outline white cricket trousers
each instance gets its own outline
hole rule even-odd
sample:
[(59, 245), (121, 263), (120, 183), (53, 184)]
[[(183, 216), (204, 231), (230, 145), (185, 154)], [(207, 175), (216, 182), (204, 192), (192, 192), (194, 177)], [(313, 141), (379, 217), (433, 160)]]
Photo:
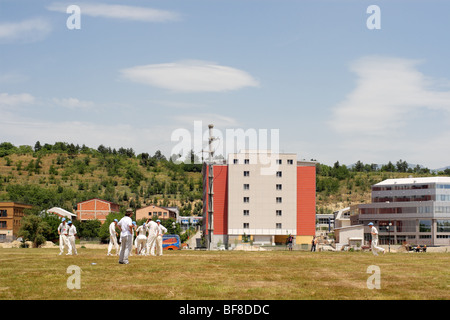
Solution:
[(143, 236), (138, 236), (135, 241), (135, 245), (137, 249), (138, 254), (145, 255), (146, 247), (147, 237)]
[(371, 246), (373, 254), (376, 255), (378, 255), (378, 252), (384, 252), (385, 250), (385, 249), (378, 246), (378, 239), (374, 240), (372, 240)]
[(155, 255), (154, 251), (152, 251), (152, 249), (156, 243), (156, 235), (149, 235), (147, 239), (147, 249), (146, 253), (148, 254)]
[(117, 237), (115, 236), (110, 236), (110, 241), (108, 247), (108, 255), (111, 254), (112, 248), (114, 247), (116, 251), (116, 255), (118, 255), (119, 251), (119, 246), (117, 241)]
[(127, 235), (129, 236), (125, 236), (121, 237), (121, 244), (119, 258), (119, 262), (125, 263), (129, 263), (128, 258), (131, 252), (132, 248), (132, 235)]
[(68, 236), (68, 240), (70, 245), (69, 247), (69, 251), (68, 254), (72, 254), (77, 255), (77, 252), (75, 242), (75, 236), (71, 235), (73, 236)]
[(163, 250), (162, 245), (163, 243), (162, 236), (157, 236), (156, 239), (156, 255), (159, 256), (163, 254)]
[(67, 245), (68, 251), (68, 253), (71, 253), (71, 249), (69, 241), (67, 235), (61, 234), (60, 233), (59, 242), (60, 249), (60, 253), (61, 255), (64, 251), (64, 249)]

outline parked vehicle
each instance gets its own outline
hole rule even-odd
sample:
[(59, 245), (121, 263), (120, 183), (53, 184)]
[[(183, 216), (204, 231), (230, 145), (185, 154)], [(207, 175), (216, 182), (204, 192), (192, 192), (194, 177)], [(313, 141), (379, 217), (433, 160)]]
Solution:
[(167, 235), (163, 235), (163, 250), (180, 250), (181, 248), (181, 241), (179, 235), (176, 235), (171, 234)]

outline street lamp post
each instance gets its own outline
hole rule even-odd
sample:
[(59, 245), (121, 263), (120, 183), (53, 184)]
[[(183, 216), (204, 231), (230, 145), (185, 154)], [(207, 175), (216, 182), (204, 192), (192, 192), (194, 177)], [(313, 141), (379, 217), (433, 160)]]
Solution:
[(388, 239), (389, 251), (390, 253), (390, 238), (391, 240), (390, 236), (391, 228), (392, 224), (390, 220), (389, 223), (389, 224), (387, 228), (388, 228)]

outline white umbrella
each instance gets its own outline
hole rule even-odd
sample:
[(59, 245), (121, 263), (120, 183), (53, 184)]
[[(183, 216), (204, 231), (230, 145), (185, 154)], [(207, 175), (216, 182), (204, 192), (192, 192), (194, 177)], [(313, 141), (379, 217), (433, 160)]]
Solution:
[(65, 217), (69, 219), (72, 219), (72, 217), (76, 217), (76, 214), (74, 214), (64, 209), (58, 207), (54, 207), (45, 211), (56, 214), (62, 217)]

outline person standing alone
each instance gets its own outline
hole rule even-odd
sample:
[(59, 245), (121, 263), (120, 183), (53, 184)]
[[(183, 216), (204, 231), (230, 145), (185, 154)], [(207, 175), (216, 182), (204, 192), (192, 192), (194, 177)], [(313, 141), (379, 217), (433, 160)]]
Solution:
[(371, 233), (372, 237), (371, 246), (372, 251), (375, 256), (378, 256), (378, 252), (382, 252), (384, 255), (386, 252), (386, 250), (378, 246), (378, 231), (372, 222), (371, 222), (367, 225), (371, 227)]
[(119, 264), (129, 264), (128, 258), (130, 253), (132, 249), (133, 225), (131, 218), (130, 218), (133, 213), (132, 209), (127, 209), (124, 217), (118, 222), (117, 226), (120, 230), (121, 245), (119, 257)]
[(108, 251), (107, 256), (110, 256), (111, 254), (112, 248), (114, 247), (116, 251), (116, 255), (118, 255), (119, 251), (119, 246), (117, 240), (117, 236), (116, 227), (118, 223), (118, 221), (117, 219), (113, 219), (115, 220), (109, 225), (110, 241), (108, 247)]

